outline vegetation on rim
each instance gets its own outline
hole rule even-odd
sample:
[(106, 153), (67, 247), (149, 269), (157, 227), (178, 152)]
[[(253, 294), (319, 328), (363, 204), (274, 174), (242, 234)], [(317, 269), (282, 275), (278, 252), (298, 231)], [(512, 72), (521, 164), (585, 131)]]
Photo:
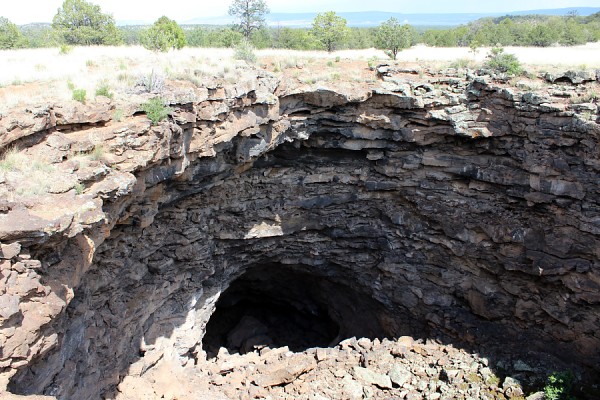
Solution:
[(333, 11), (318, 14), (313, 21), (311, 32), (324, 49), (325, 48), (329, 52), (334, 51), (348, 34), (347, 20), (339, 16)]
[(115, 24), (114, 18), (110, 15), (102, 13), (99, 6), (83, 0), (65, 0), (53, 19), (52, 27), (60, 39), (65, 43), (71, 45), (114, 45), (121, 44), (122, 42), (120, 33)]
[(148, 49), (154, 51), (167, 52), (173, 49), (182, 49), (186, 44), (186, 39), (183, 31), (176, 21), (170, 19), (165, 16), (162, 16), (148, 29), (142, 34), (140, 40), (143, 46)]
[(229, 15), (236, 17), (239, 21), (237, 28), (244, 36), (248, 40), (250, 39), (253, 33), (265, 25), (265, 15), (269, 13), (269, 10), (264, 0), (233, 0), (233, 1), (229, 9)]

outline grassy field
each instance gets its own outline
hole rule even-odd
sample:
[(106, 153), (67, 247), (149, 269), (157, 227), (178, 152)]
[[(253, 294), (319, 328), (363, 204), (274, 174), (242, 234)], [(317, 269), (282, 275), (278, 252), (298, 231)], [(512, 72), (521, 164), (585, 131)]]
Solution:
[[(25, 103), (45, 101), (49, 98), (60, 99), (71, 98), (73, 88), (86, 90), (88, 100), (92, 98), (99, 87), (107, 87), (116, 93), (125, 93), (141, 79), (154, 72), (172, 79), (187, 79), (199, 84), (205, 79), (214, 76), (236, 82), (236, 66), (243, 62), (233, 60), (233, 49), (213, 49), (189, 48), (164, 54), (151, 52), (140, 47), (76, 47), (66, 54), (61, 54), (58, 48), (0, 51), (0, 111)], [(600, 42), (583, 46), (538, 48), (506, 48), (506, 52), (515, 54), (521, 62), (536, 70), (545, 69), (549, 70), (570, 68), (581, 69), (600, 68)], [(374, 49), (341, 51), (332, 53), (312, 51), (262, 50), (256, 52), (259, 66), (277, 70), (324, 59), (352, 61), (366, 66), (369, 59), (388, 60), (382, 51)], [(484, 61), (489, 49), (481, 48), (474, 54), (467, 48), (434, 48), (423, 46), (417, 46), (399, 53), (399, 61), (423, 64), (442, 68), (459, 59), (467, 61), (474, 66)], [(348, 78), (342, 69), (338, 74), (341, 81)]]

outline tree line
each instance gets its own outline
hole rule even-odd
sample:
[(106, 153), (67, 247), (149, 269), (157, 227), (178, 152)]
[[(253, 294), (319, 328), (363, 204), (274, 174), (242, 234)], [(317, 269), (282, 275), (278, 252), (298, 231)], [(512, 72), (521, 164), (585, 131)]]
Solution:
[(102, 13), (100, 7), (85, 0), (65, 0), (53, 19), (52, 25), (36, 24), (19, 27), (4, 17), (0, 17), (0, 49), (7, 49), (31, 47), (53, 47), (61, 44), (74, 45), (142, 45), (152, 50), (163, 51), (185, 47), (233, 47), (244, 41), (257, 48), (278, 48), (302, 50), (329, 50), (375, 48), (383, 49), (392, 58), (396, 58), (400, 50), (419, 43), (437, 47), (528, 46), (576, 45), (600, 40), (600, 13), (585, 17), (572, 14), (567, 16), (508, 16), (497, 18), (486, 18), (456, 27), (441, 29), (437, 28), (423, 29), (400, 23), (394, 17), (374, 28), (358, 28), (348, 27), (345, 19), (332, 12), (317, 14), (310, 28), (266, 27), (265, 16), (269, 10), (264, 0), (233, 0), (229, 12), (238, 22), (232, 26), (219, 26), (179, 25), (165, 16), (161, 17), (151, 26), (133, 26), (117, 27), (111, 15)]

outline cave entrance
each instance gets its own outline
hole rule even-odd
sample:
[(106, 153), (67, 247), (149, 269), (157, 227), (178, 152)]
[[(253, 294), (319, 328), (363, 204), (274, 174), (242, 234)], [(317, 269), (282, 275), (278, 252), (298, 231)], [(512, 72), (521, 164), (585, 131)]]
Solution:
[(230, 284), (222, 294), (208, 323), (203, 341), (203, 348), (209, 358), (215, 357), (223, 346), (231, 354), (238, 353), (242, 354), (266, 347), (275, 348), (287, 346), (293, 351), (297, 352), (316, 347), (327, 347), (335, 345), (344, 339), (355, 336), (372, 338), (388, 336), (382, 327), (381, 318), (386, 314), (382, 306), (367, 295), (344, 283), (337, 282), (334, 278), (311, 274), (305, 268), (296, 266), (270, 265), (251, 268)]

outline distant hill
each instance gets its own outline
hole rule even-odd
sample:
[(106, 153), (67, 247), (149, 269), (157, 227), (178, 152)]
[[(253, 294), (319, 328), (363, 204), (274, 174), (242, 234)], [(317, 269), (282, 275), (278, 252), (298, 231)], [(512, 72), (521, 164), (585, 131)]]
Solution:
[[(403, 23), (419, 26), (423, 25), (434, 26), (454, 26), (468, 23), (475, 20), (486, 17), (498, 17), (506, 15), (527, 15), (531, 14), (546, 15), (566, 15), (573, 11), (582, 16), (587, 16), (600, 11), (600, 7), (570, 7), (572, 8), (545, 9), (498, 13), (479, 13), (411, 14), (375, 11), (363, 12), (338, 12), (337, 14), (345, 18), (349, 26), (358, 27), (366, 27), (377, 26), (393, 16)], [(276, 27), (309, 27), (317, 13), (270, 13), (266, 18), (269, 26)], [(219, 16), (221, 17), (197, 18), (181, 22), (187, 24), (227, 25), (233, 23), (231, 16)]]

